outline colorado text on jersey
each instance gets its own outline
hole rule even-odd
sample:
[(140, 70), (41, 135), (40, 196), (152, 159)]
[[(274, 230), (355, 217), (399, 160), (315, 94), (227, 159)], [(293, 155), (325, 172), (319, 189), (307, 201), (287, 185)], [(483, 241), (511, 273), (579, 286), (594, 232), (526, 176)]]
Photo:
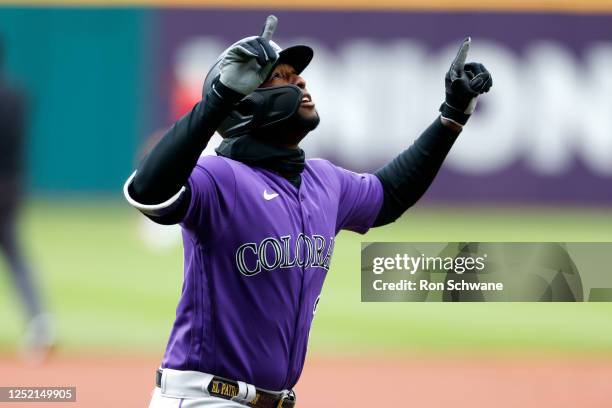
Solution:
[(294, 241), (291, 235), (280, 236), (280, 240), (270, 236), (257, 243), (251, 242), (245, 243), (238, 247), (235, 254), (236, 266), (241, 273), (246, 276), (253, 276), (264, 270), (270, 271), (278, 268), (305, 267), (320, 267), (328, 270), (334, 246), (334, 239), (330, 236), (328, 245), (325, 237), (315, 234), (311, 236), (300, 233)]

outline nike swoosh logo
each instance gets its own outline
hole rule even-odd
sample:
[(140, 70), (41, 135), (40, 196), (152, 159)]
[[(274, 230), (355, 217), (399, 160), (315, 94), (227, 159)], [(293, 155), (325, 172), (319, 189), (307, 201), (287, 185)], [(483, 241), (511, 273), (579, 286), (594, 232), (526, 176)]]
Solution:
[(267, 190), (264, 190), (263, 195), (264, 199), (268, 201), (273, 199), (279, 196), (279, 194), (277, 193), (268, 193)]

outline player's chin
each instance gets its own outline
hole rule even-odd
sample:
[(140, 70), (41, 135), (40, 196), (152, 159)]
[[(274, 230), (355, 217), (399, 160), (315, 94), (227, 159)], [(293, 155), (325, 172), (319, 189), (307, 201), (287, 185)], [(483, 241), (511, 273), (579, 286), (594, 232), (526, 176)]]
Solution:
[(320, 121), (320, 118), (317, 111), (314, 107), (306, 106), (301, 106), (298, 111), (300, 119), (301, 125), (306, 129), (310, 131), (315, 129), (318, 125)]

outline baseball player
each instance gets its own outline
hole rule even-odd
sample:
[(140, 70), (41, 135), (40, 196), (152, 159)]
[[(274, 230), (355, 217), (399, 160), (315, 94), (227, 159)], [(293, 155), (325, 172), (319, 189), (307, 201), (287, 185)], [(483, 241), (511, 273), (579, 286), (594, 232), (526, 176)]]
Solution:
[[(301, 74), (313, 57), (313, 49), (301, 44), (283, 50), (271, 40), (278, 20), (270, 15), (261, 35), (242, 39), (225, 50), (205, 77), (202, 100), (172, 126), (127, 181), (123, 190), (128, 201), (148, 217), (161, 224), (181, 224), (184, 248), (184, 282), (175, 321), (159, 371), (150, 407), (293, 407), (297, 401), (292, 389), (300, 377), (306, 353), (309, 331), (332, 254), (336, 235), (342, 228), (364, 234), (369, 228), (390, 224), (421, 197), (432, 181), (461, 130), (473, 112), (477, 96), (489, 90), (493, 80), (483, 65), (465, 62), (471, 40), (465, 39), (446, 76), (446, 98), (440, 109), (441, 113), (412, 146), (374, 174), (357, 174), (320, 159), (306, 159), (298, 143), (320, 123), (314, 101)], [(224, 138), (215, 156), (199, 157), (215, 130)]]
[(3, 73), (2, 45), (0, 41), (0, 251), (4, 256), (9, 272), (21, 301), (25, 307), (28, 323), (26, 327), (23, 349), (24, 355), (30, 362), (37, 363), (44, 361), (55, 344), (55, 331), (51, 316), (46, 312), (39, 289), (36, 284), (35, 275), (20, 243), (17, 224), (24, 197), (24, 148), (26, 136), (26, 109), (25, 96), (19, 88), (11, 84), (8, 76)]

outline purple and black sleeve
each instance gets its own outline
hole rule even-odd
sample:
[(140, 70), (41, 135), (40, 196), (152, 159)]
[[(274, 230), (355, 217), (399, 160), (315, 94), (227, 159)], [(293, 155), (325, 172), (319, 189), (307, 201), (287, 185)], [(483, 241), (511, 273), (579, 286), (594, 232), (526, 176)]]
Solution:
[(217, 81), (202, 101), (196, 104), (193, 109), (174, 124), (143, 160), (125, 186), (125, 194), (129, 201), (149, 218), (160, 224), (172, 224), (180, 222), (187, 212), (190, 201), (191, 192), (187, 182), (202, 152), (219, 125), (227, 116), (236, 102), (240, 100), (243, 96)]
[(393, 222), (420, 199), (432, 183), (447, 155), (459, 134), (460, 133), (443, 125), (439, 116), (419, 137), (410, 147), (398, 155), (394, 160), (375, 172), (383, 187), (383, 204), (374, 223), (374, 227), (382, 226)]

